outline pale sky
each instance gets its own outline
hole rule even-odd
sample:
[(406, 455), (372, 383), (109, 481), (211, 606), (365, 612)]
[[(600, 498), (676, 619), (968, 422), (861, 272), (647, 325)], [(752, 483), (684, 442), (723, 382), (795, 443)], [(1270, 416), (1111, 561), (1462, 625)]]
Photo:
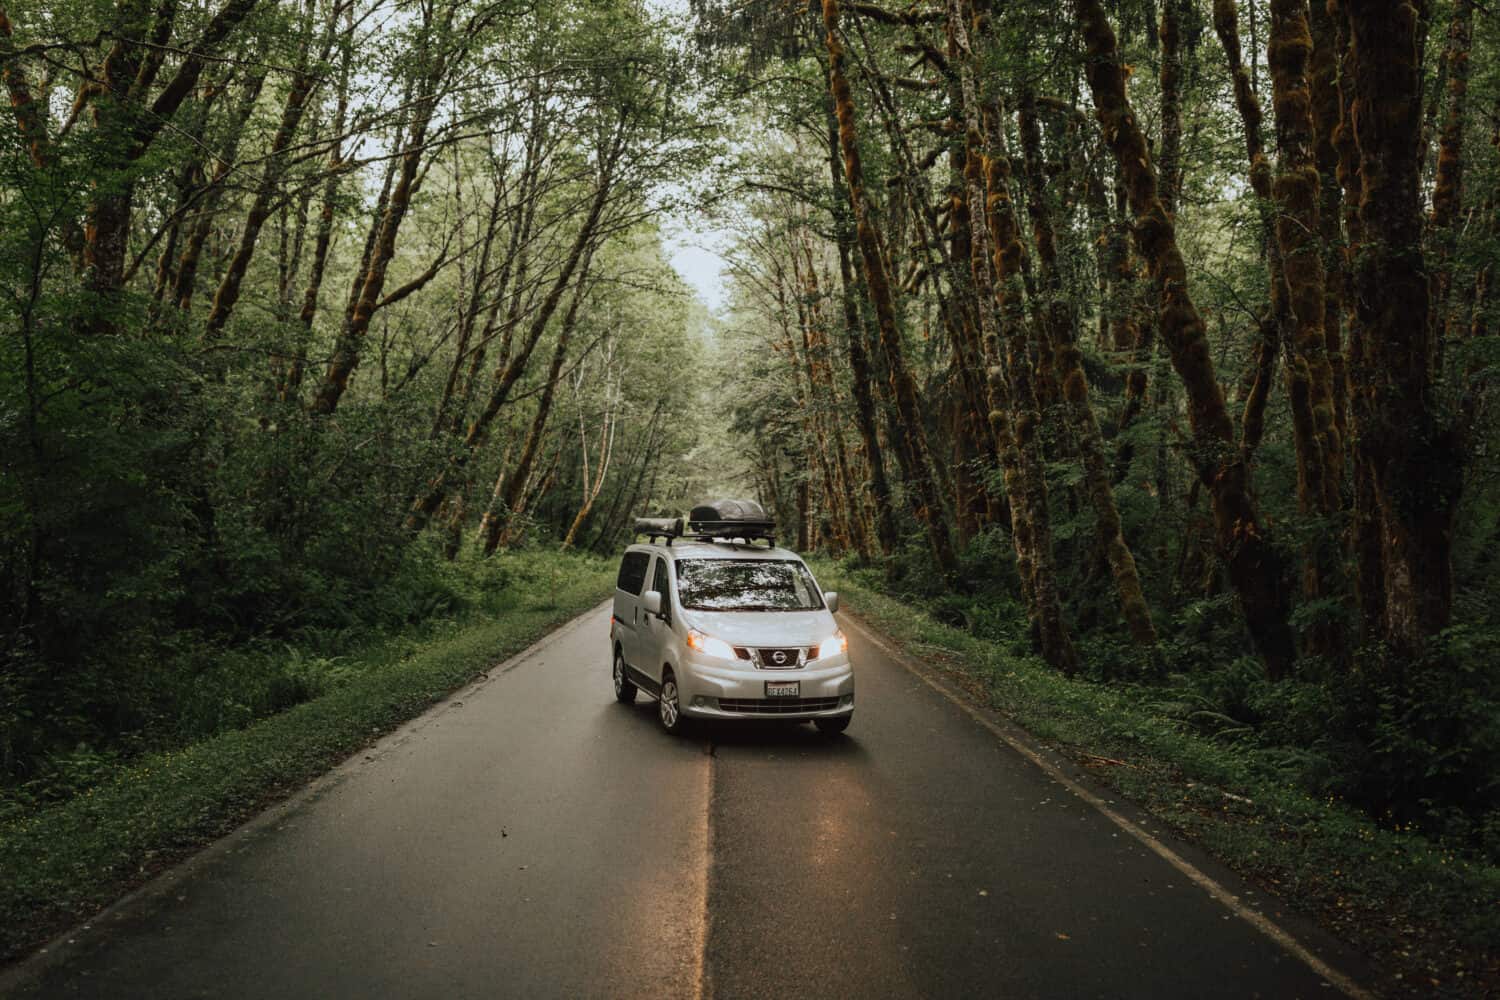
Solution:
[(694, 231), (673, 220), (665, 227), (664, 244), (674, 268), (712, 312), (718, 313), (725, 304), (723, 270), (725, 261), (720, 252), (726, 248), (728, 233), (722, 230)]

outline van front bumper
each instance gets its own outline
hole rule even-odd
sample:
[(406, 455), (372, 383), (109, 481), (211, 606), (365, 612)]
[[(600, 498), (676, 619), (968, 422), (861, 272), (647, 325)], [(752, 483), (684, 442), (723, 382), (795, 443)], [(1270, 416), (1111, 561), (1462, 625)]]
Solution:
[[(850, 714), (854, 709), (854, 673), (846, 654), (829, 658), (827, 666), (817, 663), (802, 668), (781, 670), (758, 669), (749, 665), (695, 662), (685, 663), (678, 679), (681, 711), (687, 716), (704, 718), (756, 718), (809, 719)], [(796, 695), (772, 695), (770, 685), (785, 685), (796, 681)]]

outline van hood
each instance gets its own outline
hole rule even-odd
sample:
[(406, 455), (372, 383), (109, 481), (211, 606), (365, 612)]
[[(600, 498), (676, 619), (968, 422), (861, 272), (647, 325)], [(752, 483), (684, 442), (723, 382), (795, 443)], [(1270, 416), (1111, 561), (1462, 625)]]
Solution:
[(715, 612), (685, 611), (683, 615), (685, 623), (713, 636), (723, 639), (732, 645), (748, 647), (774, 647), (815, 646), (835, 632), (837, 625), (831, 613), (824, 608), (813, 611)]

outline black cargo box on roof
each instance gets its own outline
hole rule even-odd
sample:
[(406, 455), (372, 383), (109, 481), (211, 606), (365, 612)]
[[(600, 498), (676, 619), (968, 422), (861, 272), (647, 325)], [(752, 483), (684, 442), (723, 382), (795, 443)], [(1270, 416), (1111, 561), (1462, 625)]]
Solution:
[(769, 540), (774, 536), (775, 526), (773, 520), (759, 503), (748, 500), (727, 499), (715, 501), (692, 508), (688, 518), (688, 532), (703, 537), (742, 538), (748, 540), (764, 538)]

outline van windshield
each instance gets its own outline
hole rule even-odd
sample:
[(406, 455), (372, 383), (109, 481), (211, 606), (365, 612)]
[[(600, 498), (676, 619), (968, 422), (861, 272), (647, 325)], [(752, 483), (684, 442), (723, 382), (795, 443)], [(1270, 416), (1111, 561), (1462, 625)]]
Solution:
[(825, 606), (808, 569), (798, 560), (685, 559), (677, 561), (678, 598), (683, 608), (704, 611), (781, 611), (818, 610)]

